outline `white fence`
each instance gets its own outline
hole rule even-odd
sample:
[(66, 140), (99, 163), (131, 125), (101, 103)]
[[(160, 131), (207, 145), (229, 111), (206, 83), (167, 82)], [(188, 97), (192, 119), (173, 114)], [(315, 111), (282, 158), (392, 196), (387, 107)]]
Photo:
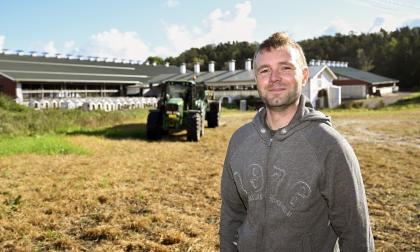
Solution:
[(34, 99), (29, 101), (28, 107), (36, 109), (76, 109), (80, 108), (86, 111), (100, 110), (107, 111), (111, 111), (127, 109), (149, 108), (153, 108), (157, 106), (158, 99), (154, 97), (99, 97), (97, 98), (80, 98), (58, 99), (42, 99), (36, 100)]

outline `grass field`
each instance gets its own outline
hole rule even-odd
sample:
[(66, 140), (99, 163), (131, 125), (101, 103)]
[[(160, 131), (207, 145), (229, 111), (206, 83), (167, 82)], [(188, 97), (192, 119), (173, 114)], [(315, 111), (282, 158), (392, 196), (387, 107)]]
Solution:
[[(186, 142), (185, 134), (180, 134), (155, 142), (145, 141), (145, 116), (138, 117), (108, 128), (96, 130), (78, 130), (62, 136), (66, 142), (86, 151), (86, 154), (17, 154), (0, 156), (0, 251), (43, 251), (47, 250), (102, 251), (218, 251), (218, 228), (220, 199), (219, 192), (221, 171), (228, 141), (234, 130), (251, 119), (254, 113), (229, 111), (223, 114), (221, 128), (207, 129), (200, 143)], [(325, 111), (332, 116), (334, 126), (345, 135), (354, 148), (360, 161), (366, 188), (371, 219), (377, 251), (420, 251), (420, 189), (420, 107), (413, 107), (382, 110), (349, 110)]]

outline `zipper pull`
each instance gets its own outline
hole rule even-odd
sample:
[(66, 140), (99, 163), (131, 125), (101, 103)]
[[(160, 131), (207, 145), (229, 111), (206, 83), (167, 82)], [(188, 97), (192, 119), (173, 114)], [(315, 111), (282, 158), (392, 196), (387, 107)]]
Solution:
[(269, 147), (271, 147), (273, 139), (274, 138), (270, 138), (269, 141)]

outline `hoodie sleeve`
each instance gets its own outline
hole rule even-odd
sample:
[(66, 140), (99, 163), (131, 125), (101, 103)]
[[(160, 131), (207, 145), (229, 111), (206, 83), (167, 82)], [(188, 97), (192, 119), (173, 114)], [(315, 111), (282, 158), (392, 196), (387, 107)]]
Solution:
[(339, 246), (341, 252), (347, 252), (351, 251), (358, 252), (368, 252), (374, 251), (374, 244), (370, 224), (364, 187), (358, 161), (350, 145), (342, 138), (338, 138), (336, 142), (329, 149), (324, 160), (324, 173), (321, 185), (321, 192), (326, 200), (328, 205), (331, 224), (339, 238)]
[(242, 224), (245, 218), (246, 214), (246, 208), (241, 199), (237, 190), (236, 185), (234, 181), (232, 172), (229, 163), (229, 149), (225, 160), (223, 170), (221, 182), (221, 193), (222, 203), (221, 207), (220, 228), (220, 251), (227, 252), (234, 251), (238, 251), (236, 246), (237, 242), (237, 237), (238, 229)]

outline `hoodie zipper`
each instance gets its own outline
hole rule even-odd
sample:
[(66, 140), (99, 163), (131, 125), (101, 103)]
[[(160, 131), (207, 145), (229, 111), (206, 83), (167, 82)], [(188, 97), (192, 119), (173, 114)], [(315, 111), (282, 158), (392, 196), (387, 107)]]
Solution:
[(263, 218), (259, 233), (260, 239), (257, 240), (257, 251), (264, 251), (265, 249), (265, 237), (264, 239), (265, 228), (267, 225), (267, 207), (269, 199), (269, 195), (268, 191), (269, 187), (269, 176), (270, 158), (272, 150), (273, 137), (272, 135), (269, 139), (268, 144), (267, 158), (266, 165), (266, 170), (265, 168), (266, 173), (263, 193), (265, 194), (264, 199), (264, 207)]
[[(267, 142), (266, 169), (265, 168), (266, 173), (266, 177), (264, 187), (264, 200), (263, 207), (264, 205), (263, 214), (263, 218), (261, 222), (262, 223), (257, 232), (257, 251), (265, 250), (265, 243), (266, 243), (264, 238), (265, 228), (268, 221), (267, 216), (268, 211), (267, 208), (270, 198), (268, 190), (269, 188), (269, 176), (268, 176), (271, 164), (271, 157), (272, 147), (274, 136), (269, 137), (268, 142), (266, 137), (262, 136), (266, 134), (265, 130), (266, 130), (264, 126), (260, 123), (259, 123), (257, 119), (253, 119), (257, 121), (254, 124), (256, 129), (262, 133), (261, 137)], [(282, 135), (290, 135), (291, 130), (295, 131), (300, 129), (299, 125), (308, 120), (314, 120), (314, 118), (323, 122), (331, 126), (327, 117), (321, 113), (322, 114), (316, 114), (309, 118), (303, 118), (304, 114), (303, 116), (297, 120), (301, 121), (296, 125), (291, 126), (291, 125), (287, 126), (287, 132), (282, 133)], [(297, 113), (301, 113), (304, 108), (305, 110), (305, 105), (300, 102)], [(312, 114), (312, 111), (307, 112)], [(304, 98), (302, 94), (301, 99)]]

